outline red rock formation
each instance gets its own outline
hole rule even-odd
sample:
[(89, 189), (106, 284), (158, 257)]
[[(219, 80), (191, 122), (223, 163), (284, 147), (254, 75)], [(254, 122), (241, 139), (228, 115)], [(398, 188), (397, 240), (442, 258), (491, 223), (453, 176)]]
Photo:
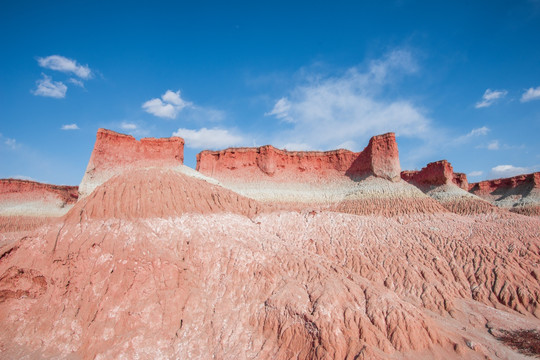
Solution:
[(360, 153), (356, 153), (346, 150), (339, 150), (322, 152), (312, 151), (292, 152), (275, 148), (269, 145), (256, 148), (231, 148), (220, 151), (203, 151), (197, 155), (197, 171), (225, 182), (234, 179), (234, 181), (247, 181), (268, 180), (280, 182), (295, 181), (302, 182), (325, 181), (331, 181), (336, 178), (346, 176), (354, 178), (370, 174), (394, 181), (399, 180), (400, 169), (397, 144), (393, 133), (373, 137), (366, 148)]
[(422, 187), (427, 187), (445, 185), (454, 183), (454, 173), (451, 164), (446, 160), (442, 160), (430, 163), (419, 171), (403, 171), (401, 174), (401, 178), (406, 181)]
[(452, 212), (464, 215), (483, 213), (490, 213), (496, 211), (495, 207), (489, 203), (477, 197), (467, 193), (468, 185), (466, 175), (462, 173), (454, 173), (451, 164), (446, 160), (439, 161), (430, 163), (420, 171), (403, 171), (401, 174), (402, 179), (417, 186), (425, 192), (426, 194), (440, 202), (443, 207)]
[(126, 169), (130, 169), (154, 167), (174, 167), (183, 164), (183, 152), (184, 140), (178, 137), (164, 138), (157, 139), (153, 138), (144, 138), (138, 141), (132, 136), (118, 133), (105, 129), (99, 129), (97, 133), (96, 143), (88, 164), (86, 172), (80, 185), (79, 190), (81, 197), (85, 197), (91, 193), (96, 187), (115, 175)]
[[(336, 204), (347, 214), (330, 211), (260, 211), (260, 204), (207, 181), (188, 176), (178, 167), (141, 166), (112, 162), (113, 174), (87, 197), (80, 199), (62, 220), (25, 233), (0, 232), (0, 358), (155, 359), (159, 358), (276, 359), (513, 359), (521, 355), (492, 336), (500, 329), (540, 329), (540, 232), (540, 220), (506, 212), (462, 216), (446, 211), (415, 187), (401, 181), (389, 181), (396, 164), (380, 155), (394, 152), (391, 147), (375, 140), (365, 158), (357, 156), (348, 167), (333, 167), (308, 159), (329, 173), (347, 179), (345, 200)], [(257, 162), (260, 153), (253, 152), (250, 176), (275, 179), (288, 168), (291, 174), (305, 174), (297, 168), (300, 156), (292, 157), (293, 166), (285, 164), (277, 153), (272, 161)], [(440, 189), (464, 193), (454, 185), (446, 164), (438, 164), (420, 178)], [(367, 170), (374, 175), (353, 182), (345, 173), (351, 169), (353, 178)]]
[(540, 172), (530, 173), (507, 178), (503, 178), (491, 180), (487, 180), (469, 184), (469, 190), (479, 196), (497, 192), (507, 191), (513, 189), (523, 186), (526, 186), (532, 189), (533, 188), (540, 189)]
[(0, 179), (0, 202), (7, 196), (14, 196), (23, 199), (30, 197), (31, 198), (38, 198), (51, 194), (60, 199), (67, 204), (72, 204), (76, 202), (78, 197), (78, 187), (76, 186), (54, 185), (41, 183), (33, 181), (14, 179)]
[(0, 231), (10, 231), (29, 230), (45, 224), (52, 218), (59, 217), (65, 214), (73, 205), (77, 201), (78, 195), (78, 191), (76, 186), (62, 186), (46, 184), (32, 181), (13, 179), (0, 179)]
[(468, 178), (467, 180), (466, 174), (462, 173), (454, 173), (454, 176), (452, 180), (454, 184), (455, 184), (462, 189), (466, 191), (470, 190), (469, 189)]
[(366, 174), (372, 174), (376, 176), (396, 182), (399, 181), (401, 169), (399, 159), (399, 154), (394, 132), (381, 135), (375, 136), (371, 138), (367, 147), (360, 153), (346, 173), (349, 176), (356, 177), (360, 177)]
[(531, 216), (540, 216), (540, 171), (535, 173), (520, 175), (508, 178), (482, 181), (477, 183), (473, 183), (469, 185), (470, 192), (486, 200), (499, 207), (506, 208), (513, 212)]

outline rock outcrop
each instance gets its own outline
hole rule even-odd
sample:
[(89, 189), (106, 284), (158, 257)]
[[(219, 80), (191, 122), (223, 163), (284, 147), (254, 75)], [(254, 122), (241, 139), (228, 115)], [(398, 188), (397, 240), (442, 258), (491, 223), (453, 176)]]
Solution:
[(462, 173), (454, 173), (452, 165), (446, 160), (442, 160), (430, 163), (419, 171), (404, 171), (400, 174), (402, 179), (416, 186), (428, 195), (442, 204), (447, 209), (453, 212), (461, 214), (480, 213), (492, 212), (496, 209), (487, 202), (467, 192), (468, 186), (466, 175)]
[[(417, 180), (416, 187), (399, 178), (399, 161), (390, 134), (374, 138), (363, 153), (340, 151), (320, 153), (290, 153), (266, 147), (257, 150), (208, 154), (206, 173), (228, 183), (226, 190), (219, 182), (179, 164), (178, 140), (156, 140), (153, 146), (101, 129), (86, 176), (94, 190), (79, 200), (64, 217), (30, 231), (14, 232), (0, 231), (0, 353), (2, 358), (117, 359), (327, 359), (526, 359), (524, 355), (496, 339), (501, 330), (540, 329), (540, 232), (540, 218), (522, 216), (506, 211), (447, 211), (450, 202), (462, 199), (467, 207), (475, 197), (454, 184), (457, 178), (448, 162), (438, 162), (409, 177)], [(255, 201), (230, 190), (236, 181), (238, 188), (273, 196), (269, 204)], [(276, 204), (284, 196), (299, 207), (294, 211)], [(314, 200), (328, 200), (316, 206)]]
[(488, 180), (469, 184), (469, 191), (474, 194), (490, 202), (499, 207), (506, 208), (514, 212), (523, 214), (540, 216), (540, 171), (535, 173), (520, 175), (512, 177), (492, 180)]
[[(321, 204), (334, 206), (353, 193), (358, 191), (362, 179), (375, 178), (391, 183), (400, 183), (400, 167), (397, 144), (393, 132), (373, 137), (366, 148), (361, 152), (357, 153), (346, 150), (338, 150), (322, 152), (314, 151), (295, 152), (277, 149), (269, 145), (257, 148), (231, 148), (220, 151), (203, 151), (197, 155), (197, 170), (206, 175), (215, 178), (226, 187), (245, 196), (264, 202), (294, 204)], [(369, 193), (373, 196), (381, 192), (370, 186)], [(401, 187), (390, 187), (389, 188), (401, 192)]]
[(96, 141), (85, 174), (79, 187), (79, 193), (81, 198), (88, 196), (96, 187), (102, 184), (109, 179), (127, 169), (141, 169), (154, 167), (165, 168), (176, 167), (183, 164), (183, 154), (184, 140), (178, 137), (164, 138), (142, 138), (139, 142), (132, 136), (118, 133), (105, 129), (98, 129)]
[(235, 179), (241, 181), (260, 181), (289, 182), (296, 179), (300, 182), (331, 182), (338, 178), (347, 176), (354, 179), (369, 175), (373, 175), (393, 181), (399, 181), (400, 168), (397, 144), (393, 132), (373, 137), (366, 148), (362, 152), (357, 153), (346, 150), (338, 150), (322, 152), (314, 151), (289, 151), (277, 149), (270, 145), (254, 148), (231, 148), (220, 151), (203, 151), (197, 155), (197, 171), (225, 182)]

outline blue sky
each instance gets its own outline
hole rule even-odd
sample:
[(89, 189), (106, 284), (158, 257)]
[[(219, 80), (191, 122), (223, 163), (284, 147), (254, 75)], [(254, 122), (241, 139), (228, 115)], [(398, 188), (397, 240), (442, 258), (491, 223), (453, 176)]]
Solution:
[(362, 151), (371, 136), (388, 131), (397, 132), (402, 169), (419, 169), (429, 162), (447, 158), (457, 171), (467, 173), (472, 181), (540, 170), (540, 1), (404, 1), (364, 1), (179, 2), (66, 1), (3, 1), (0, 6), (0, 178), (18, 177), (59, 184), (78, 184), (83, 176), (98, 128), (103, 127), (141, 137), (166, 137), (176, 134), (186, 138), (185, 164), (195, 167), (195, 154), (203, 149), (219, 149), (231, 146), (256, 146), (270, 144), (291, 150), (327, 150), (341, 147)]

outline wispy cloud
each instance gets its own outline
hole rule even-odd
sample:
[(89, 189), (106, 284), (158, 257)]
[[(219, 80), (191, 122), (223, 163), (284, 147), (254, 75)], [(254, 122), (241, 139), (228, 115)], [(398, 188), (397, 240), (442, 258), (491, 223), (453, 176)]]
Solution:
[(79, 129), (78, 125), (74, 123), (75, 124), (68, 124), (62, 125), (61, 130), (79, 130)]
[(456, 138), (453, 142), (456, 144), (460, 144), (465, 143), (473, 139), (478, 137), (487, 135), (489, 133), (490, 129), (485, 126), (481, 126), (483, 127), (473, 129), (468, 133), (464, 135), (462, 135)]
[(65, 98), (67, 90), (67, 86), (63, 83), (59, 81), (53, 81), (48, 75), (42, 74), (43, 78), (36, 81), (37, 88), (31, 92), (37, 96), (51, 97), (54, 98)]
[(161, 96), (161, 98), (155, 98), (147, 101), (143, 103), (142, 108), (147, 112), (155, 116), (165, 118), (174, 119), (183, 108), (188, 107), (193, 104), (182, 99), (180, 95), (180, 91), (174, 92), (170, 90), (167, 90), (166, 93)]
[(488, 107), (494, 104), (497, 100), (502, 98), (506, 96), (508, 92), (505, 90), (495, 90), (487, 89), (483, 95), (481, 101), (477, 102), (475, 106), (477, 108), (483, 108)]
[(494, 140), (488, 144), (487, 147), (488, 150), (498, 150), (500, 146), (499, 142), (498, 140)]
[(540, 166), (524, 167), (519, 167), (511, 165), (499, 165), (491, 168), (491, 175), (495, 178), (502, 178), (507, 177), (534, 172), (539, 170)]
[(137, 125), (133, 123), (123, 122), (122, 122), (120, 126), (121, 129), (126, 130), (135, 130), (137, 129)]
[(68, 82), (80, 87), (84, 89), (85, 88), (84, 83), (80, 80), (74, 78), (70, 78), (69, 77)]
[(46, 57), (37, 59), (39, 65), (45, 68), (66, 73), (72, 73), (80, 78), (84, 79), (88, 79), (92, 77), (92, 72), (88, 65), (82, 65), (78, 64), (76, 60), (74, 60), (58, 55), (52, 55)]
[(539, 100), (540, 98), (540, 86), (535, 88), (530, 88), (522, 94), (522, 96), (520, 100), (522, 102), (526, 102), (534, 100)]
[(174, 131), (173, 136), (178, 136), (184, 138), (186, 147), (197, 149), (222, 149), (228, 147), (240, 145), (246, 141), (243, 136), (232, 132), (226, 129), (216, 128), (206, 129), (208, 128), (202, 128), (198, 130), (180, 128), (175, 133)]
[(483, 175), (483, 171), (473, 171), (469, 173), (466, 175), (469, 177), (477, 177)]
[(403, 136), (426, 138), (430, 130), (431, 123), (424, 113), (424, 110), (407, 99), (388, 99), (383, 92), (387, 86), (394, 83), (400, 76), (418, 71), (418, 66), (410, 51), (398, 50), (389, 53), (381, 59), (370, 62), (366, 69), (362, 70), (357, 67), (350, 68), (339, 76), (330, 77), (318, 74), (306, 74), (304, 81), (292, 89), (287, 96), (280, 97), (266, 115), (292, 124), (292, 128), (280, 132), (276, 136), (277, 145), (300, 144), (319, 149), (333, 148), (344, 143), (356, 146), (356, 141), (363, 145), (369, 136), (391, 131)]
[(5, 138), (3, 143), (13, 150), (17, 149), (20, 146), (15, 139), (9, 138)]

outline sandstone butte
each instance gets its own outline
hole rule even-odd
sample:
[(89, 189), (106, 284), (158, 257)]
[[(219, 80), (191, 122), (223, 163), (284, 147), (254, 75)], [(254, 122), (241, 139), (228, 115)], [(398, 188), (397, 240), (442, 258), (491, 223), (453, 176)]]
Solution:
[(288, 152), (268, 146), (199, 153), (196, 171), (183, 166), (183, 139), (141, 139), (101, 129), (80, 187), (81, 195), (75, 203), (76, 189), (4, 179), (0, 201), (3, 210), (11, 200), (25, 205), (37, 199), (59, 199), (69, 211), (36, 223), (17, 222), (11, 215), (0, 215), (0, 222), (12, 221), (0, 230), (0, 359), (211, 359), (528, 359), (526, 346), (510, 346), (502, 339), (510, 333), (515, 345), (523, 339), (514, 334), (535, 334), (540, 328), (540, 218), (532, 212), (527, 217), (495, 206), (505, 196), (531, 203), (538, 188), (537, 174), (470, 185), (472, 193), (465, 191), (466, 177), (455, 173), (447, 161), (432, 162), (418, 172), (401, 172), (395, 135), (389, 134), (373, 137), (364, 151)]

